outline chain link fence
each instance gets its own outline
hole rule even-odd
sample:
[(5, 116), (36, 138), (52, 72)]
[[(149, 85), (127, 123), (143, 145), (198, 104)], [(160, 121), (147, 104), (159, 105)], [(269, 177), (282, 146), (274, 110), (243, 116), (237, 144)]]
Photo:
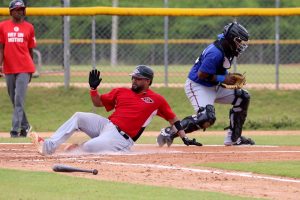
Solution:
[[(87, 84), (88, 71), (94, 66), (101, 70), (103, 78), (103, 85), (110, 86), (131, 83), (128, 75), (137, 64), (144, 64), (152, 66), (156, 72), (153, 86), (159, 86), (182, 87), (189, 71), (196, 59), (207, 45), (215, 40), (222, 31), (224, 26), (232, 21), (237, 21), (246, 27), (250, 34), (250, 44), (247, 50), (236, 61), (231, 70), (247, 74), (247, 87), (261, 88), (300, 89), (300, 31), (299, 16), (269, 17), (259, 16), (223, 17), (195, 17), (127, 16), (70, 16), (70, 84)], [(38, 65), (39, 78), (33, 79), (33, 83), (53, 83), (64, 84), (64, 24), (63, 17), (51, 16), (30, 16), (26, 19), (34, 24), (35, 28), (38, 47), (36, 48), (35, 61)], [(130, 7), (200, 7), (198, 3), (205, 2), (188, 0), (183, 2), (169, 0), (167, 6), (165, 1), (128, 1), (119, 1), (117, 6)], [(247, 7), (247, 1), (222, 0), (215, 0), (209, 3), (206, 7)], [(115, 1), (96, 1), (92, 3), (81, 4), (79, 0), (70, 0), (70, 6), (97, 6), (112, 6)], [(28, 6), (61, 7), (63, 2), (55, 1), (38, 2), (27, 0)], [(300, 6), (300, 1), (288, 1), (280, 0), (280, 7)], [(271, 0), (262, 1), (256, 6), (267, 7), (276, 7), (275, 1)], [(3, 1), (2, 7), (7, 7), (9, 2)], [(2, 20), (9, 17), (0, 17)], [(0, 83), (5, 81), (1, 78)]]

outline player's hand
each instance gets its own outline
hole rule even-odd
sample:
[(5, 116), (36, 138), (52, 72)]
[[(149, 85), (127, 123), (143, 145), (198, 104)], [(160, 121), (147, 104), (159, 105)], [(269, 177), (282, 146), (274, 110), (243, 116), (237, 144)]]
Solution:
[(188, 137), (183, 137), (185, 138), (182, 138), (183, 143), (188, 146), (190, 145), (201, 146), (203, 145), (195, 140), (197, 139), (193, 138), (191, 141)]
[(223, 83), (229, 85), (234, 85), (236, 81), (236, 78), (229, 73), (229, 75), (228, 73), (225, 77), (225, 79)]
[(100, 76), (100, 71), (96, 70), (98, 69), (94, 69), (90, 71), (89, 76), (89, 83), (90, 87), (92, 90), (96, 90), (97, 88), (100, 84), (102, 80), (102, 78)]

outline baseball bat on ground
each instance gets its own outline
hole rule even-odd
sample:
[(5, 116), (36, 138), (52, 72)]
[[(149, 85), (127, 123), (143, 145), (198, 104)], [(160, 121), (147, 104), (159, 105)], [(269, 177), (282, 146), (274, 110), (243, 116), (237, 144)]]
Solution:
[(89, 170), (87, 169), (83, 169), (79, 168), (66, 165), (61, 164), (57, 164), (53, 166), (53, 171), (58, 172), (84, 172), (91, 173), (95, 175), (99, 174), (98, 173), (98, 170), (96, 169)]

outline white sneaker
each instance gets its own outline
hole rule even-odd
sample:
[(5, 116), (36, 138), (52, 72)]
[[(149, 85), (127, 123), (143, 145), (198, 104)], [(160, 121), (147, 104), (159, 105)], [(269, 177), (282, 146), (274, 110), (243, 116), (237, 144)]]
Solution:
[(31, 141), (40, 154), (45, 155), (43, 151), (43, 149), (44, 139), (42, 137), (38, 136), (38, 134), (34, 132), (30, 132), (29, 137), (30, 135)]
[(225, 136), (224, 143), (225, 146), (231, 146), (235, 143), (233, 141), (232, 143), (231, 135), (232, 137), (232, 133), (230, 130), (227, 134), (227, 136)]

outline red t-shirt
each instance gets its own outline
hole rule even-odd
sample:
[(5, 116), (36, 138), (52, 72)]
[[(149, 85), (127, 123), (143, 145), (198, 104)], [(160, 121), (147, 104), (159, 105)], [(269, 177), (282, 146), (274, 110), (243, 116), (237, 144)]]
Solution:
[(21, 23), (15, 23), (11, 20), (6, 20), (0, 23), (0, 43), (4, 45), (4, 51), (3, 70), (4, 74), (27, 73), (31, 73), (35, 72), (34, 63), (30, 55), (29, 49), (36, 47), (36, 43), (33, 25), (28, 22), (24, 21)]
[(137, 94), (128, 88), (116, 88), (106, 94), (102, 94), (100, 97), (103, 104), (107, 111), (115, 109), (113, 113), (108, 118), (123, 131), (128, 134), (132, 138), (134, 138), (143, 131), (145, 127), (149, 124), (154, 116), (157, 115), (167, 120), (174, 119), (176, 115), (174, 113), (171, 109), (165, 98), (149, 89), (145, 93)]

